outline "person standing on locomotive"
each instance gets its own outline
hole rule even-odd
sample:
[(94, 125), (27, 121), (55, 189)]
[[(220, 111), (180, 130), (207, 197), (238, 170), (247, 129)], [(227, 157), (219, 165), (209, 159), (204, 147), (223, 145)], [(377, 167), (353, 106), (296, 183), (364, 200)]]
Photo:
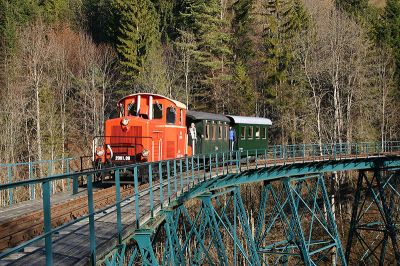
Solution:
[(234, 146), (236, 139), (236, 133), (234, 129), (230, 126), (229, 129), (229, 147), (230, 151), (233, 151), (234, 150)]
[(195, 147), (197, 140), (197, 133), (196, 128), (194, 123), (191, 123), (191, 125), (189, 129), (189, 134), (192, 141), (192, 153), (194, 156), (195, 152)]

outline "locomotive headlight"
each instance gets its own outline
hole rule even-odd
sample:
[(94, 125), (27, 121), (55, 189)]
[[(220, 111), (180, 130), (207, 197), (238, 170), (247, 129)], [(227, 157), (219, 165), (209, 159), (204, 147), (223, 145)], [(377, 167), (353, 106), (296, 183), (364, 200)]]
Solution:
[(102, 156), (103, 156), (105, 152), (104, 153), (104, 149), (100, 149), (96, 151), (97, 156), (101, 157)]
[(123, 126), (127, 126), (129, 123), (129, 119), (128, 118), (124, 118), (121, 122), (121, 123)]
[(149, 150), (144, 149), (142, 152), (142, 156), (144, 157), (148, 157), (149, 155)]

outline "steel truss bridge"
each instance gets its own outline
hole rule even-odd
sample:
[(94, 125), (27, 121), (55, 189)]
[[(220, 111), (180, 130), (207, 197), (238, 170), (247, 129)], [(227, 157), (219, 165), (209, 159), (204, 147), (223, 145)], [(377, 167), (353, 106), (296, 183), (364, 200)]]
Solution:
[[(400, 142), (379, 143), (278, 145), (263, 149), (209, 154), (158, 162), (123, 166), (107, 169), (113, 171), (116, 185), (115, 194), (116, 201), (101, 209), (94, 209), (93, 188), (94, 177), (100, 170), (61, 174), (0, 185), (0, 190), (11, 192), (19, 187), (41, 186), (42, 196), (44, 233), (17, 246), (0, 253), (0, 264), (4, 264), (10, 255), (23, 251), (32, 245), (36, 248), (12, 263), (16, 264), (39, 263), (66, 265), (70, 264), (141, 265), (293, 265), (301, 264), (308, 265), (333, 264), (346, 265), (352, 263), (379, 265), (400, 264), (400, 255), (398, 241), (400, 194), (399, 174), (400, 168)], [(76, 184), (77, 179), (84, 180), (87, 185), (86, 195), (89, 214), (59, 226), (52, 225), (51, 196), (51, 183), (60, 180), (74, 181), (73, 193), (77, 193)], [(336, 176), (347, 174), (345, 182), (354, 184), (350, 190), (338, 192), (351, 197), (351, 207), (339, 225), (335, 210), (339, 204), (332, 205), (333, 199), (328, 191)], [(134, 189), (133, 194), (122, 199), (120, 185), (126, 173), (130, 173)], [(343, 229), (339, 234), (338, 226)]]

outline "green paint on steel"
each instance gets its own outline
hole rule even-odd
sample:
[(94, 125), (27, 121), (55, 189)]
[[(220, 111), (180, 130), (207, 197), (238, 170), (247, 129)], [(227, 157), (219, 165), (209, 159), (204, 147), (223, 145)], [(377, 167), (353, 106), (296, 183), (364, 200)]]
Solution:
[(89, 230), (90, 250), (90, 261), (91, 265), (96, 265), (96, 235), (95, 228), (94, 213), (94, 209), (93, 188), (93, 175), (88, 175), (87, 178), (87, 191), (89, 219)]
[(133, 236), (138, 245), (141, 256), (141, 265), (148, 266), (155, 266), (159, 265), (154, 253), (151, 241), (151, 238), (152, 232), (147, 230), (137, 230)]
[(43, 203), (44, 223), (45, 244), (46, 264), (48, 266), (54, 265), (53, 264), (52, 244), (51, 221), (51, 203), (50, 199), (51, 195), (50, 188), (50, 183), (51, 182), (47, 181), (42, 184), (43, 194), (43, 200), (42, 198)]
[[(96, 256), (92, 178), (94, 174), (107, 171), (118, 172), (126, 168), (134, 168), (134, 193), (136, 216), (136, 229), (140, 225), (147, 226), (143, 216), (146, 210), (142, 211), (138, 208), (145, 205), (140, 204), (141, 195), (150, 195), (150, 210), (156, 220), (162, 212), (154, 213), (154, 191), (162, 188), (161, 184), (166, 180), (168, 193), (168, 203), (161, 205), (162, 210), (169, 206), (178, 206), (172, 217), (173, 222), (168, 224), (171, 243), (176, 243), (171, 232), (176, 229), (179, 217), (186, 220), (185, 226), (189, 235), (195, 238), (199, 245), (192, 258), (185, 263), (207, 260), (208, 264), (211, 260), (201, 236), (207, 229), (216, 236), (212, 245), (222, 247), (224, 244), (218, 236), (218, 230), (224, 228), (228, 231), (228, 235), (235, 236), (235, 253), (242, 253), (242, 244), (246, 243), (248, 254), (242, 256), (256, 266), (263, 258), (257, 254), (265, 252), (273, 253), (269, 247), (260, 247), (264, 234), (255, 239), (245, 223), (249, 221), (238, 193), (229, 190), (242, 184), (263, 181), (267, 182), (266, 192), (271, 196), (262, 199), (263, 207), (268, 205), (265, 201), (281, 199), (281, 203), (273, 205), (275, 215), (271, 221), (281, 221), (289, 226), (288, 239), (280, 243), (276, 243), (274, 247), (281, 247), (282, 263), (287, 263), (287, 258), (295, 248), (294, 244), (287, 245), (296, 238), (299, 251), (296, 257), (301, 253), (305, 263), (310, 262), (313, 255), (333, 247), (342, 248), (332, 217), (328, 215), (329, 222), (320, 217), (322, 211), (318, 205), (316, 198), (319, 194), (327, 208), (331, 213), (324, 183), (320, 182), (314, 187), (305, 186), (305, 176), (336, 171), (361, 170), (380, 169), (398, 169), (400, 165), (400, 157), (387, 154), (390, 152), (398, 154), (400, 150), (400, 142), (387, 142), (385, 143), (336, 144), (324, 144), (320, 146), (315, 144), (288, 145), (284, 146), (278, 145), (262, 150), (252, 150), (228, 152), (221, 152), (177, 159), (167, 161), (167, 180), (162, 179), (162, 163), (147, 163), (89, 171), (82, 173), (69, 173), (40, 178), (14, 182), (0, 185), (0, 190), (7, 190), (22, 186), (30, 186), (41, 184), (44, 198), (45, 224), (49, 221), (50, 205), (45, 206), (50, 199), (50, 183), (59, 180), (76, 180), (81, 176), (86, 176), (88, 180), (88, 193), (89, 215), (90, 245), (92, 256), (92, 263), (96, 261)], [(210, 196), (203, 193), (224, 189), (235, 195), (233, 208), (237, 215), (240, 223), (228, 221), (226, 213), (218, 213), (210, 202), (221, 195)], [(149, 263), (154, 263), (151, 239), (152, 231), (139, 231), (135, 233), (138, 246), (137, 254), (141, 253), (141, 258)], [(192, 220), (182, 203), (190, 199), (203, 195), (203, 207), (196, 219)], [(391, 211), (391, 206), (383, 196), (382, 185), (377, 184), (380, 191), (374, 191), (373, 196), (382, 199), (378, 206), (387, 221)], [(308, 230), (313, 230), (315, 223), (331, 238), (331, 242), (312, 241)], [(139, 191), (138, 170), (147, 168), (149, 172), (149, 188)], [(306, 209), (312, 216), (310, 228), (302, 228), (301, 220)], [(246, 240), (241, 244), (235, 232), (231, 227), (242, 226), (245, 233)], [(281, 182), (286, 189), (278, 192), (268, 188), (268, 182)], [(194, 184), (194, 169), (200, 170), (200, 166), (204, 173), (204, 180), (198, 175), (200, 183)], [(54, 233), (60, 231), (63, 226), (51, 230), (51, 224), (43, 238), (47, 239)], [(237, 169), (228, 175), (225, 171), (225, 159)], [(181, 194), (171, 203), (172, 181), (176, 197), (179, 182)], [(241, 160), (242, 154), (246, 154), (245, 162), (247, 171), (242, 171)], [(5, 254), (10, 254), (24, 248), (26, 243), (10, 250)], [(226, 264), (226, 254), (219, 253), (220, 264)], [(158, 174), (160, 178), (160, 186), (154, 186), (153, 180)], [(302, 187), (308, 192), (304, 198), (298, 191)], [(118, 213), (118, 196), (121, 192), (116, 190), (117, 203), (106, 208), (116, 206)], [(261, 222), (257, 221), (257, 228), (266, 228)], [(273, 158), (273, 161), (261, 163), (264, 158)], [(182, 245), (183, 251), (189, 243), (186, 239)], [(344, 255), (337, 252), (338, 259), (342, 260)], [(173, 165), (172, 177), (169, 167), (172, 161)], [(127, 239), (122, 239), (118, 244), (123, 245)], [(289, 215), (283, 211), (288, 209), (292, 210)], [(321, 247), (310, 249), (313, 245), (321, 245)], [(117, 213), (117, 225), (121, 217)], [(392, 233), (394, 229), (389, 229), (388, 237)], [(393, 228), (393, 223), (386, 226)], [(84, 219), (80, 218), (70, 224)], [(174, 260), (178, 258), (175, 251)], [(202, 157), (203, 165), (199, 165)], [(261, 215), (257, 220), (263, 220)], [(164, 200), (160, 194), (160, 201)], [(269, 231), (272, 224), (268, 224)], [(0, 257), (4, 257), (3, 252)]]

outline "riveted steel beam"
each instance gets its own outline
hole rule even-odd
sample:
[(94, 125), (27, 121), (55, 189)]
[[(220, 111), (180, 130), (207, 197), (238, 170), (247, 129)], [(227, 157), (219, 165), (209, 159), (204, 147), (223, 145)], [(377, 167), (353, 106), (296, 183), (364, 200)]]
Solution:
[(143, 229), (138, 229), (133, 236), (133, 238), (137, 243), (138, 247), (141, 257), (141, 264), (145, 266), (149, 266), (151, 265), (155, 266), (159, 265), (154, 253), (152, 245), (151, 237), (152, 235), (152, 231)]
[(346, 249), (346, 259), (348, 262), (355, 261), (359, 261), (363, 263), (369, 263), (382, 265), (393, 264), (400, 265), (400, 258), (397, 233), (400, 227), (399, 206), (400, 197), (399, 188), (399, 171), (389, 171), (378, 164), (373, 171), (360, 171), (358, 177), (356, 190), (352, 208), (352, 213), (350, 227)]

